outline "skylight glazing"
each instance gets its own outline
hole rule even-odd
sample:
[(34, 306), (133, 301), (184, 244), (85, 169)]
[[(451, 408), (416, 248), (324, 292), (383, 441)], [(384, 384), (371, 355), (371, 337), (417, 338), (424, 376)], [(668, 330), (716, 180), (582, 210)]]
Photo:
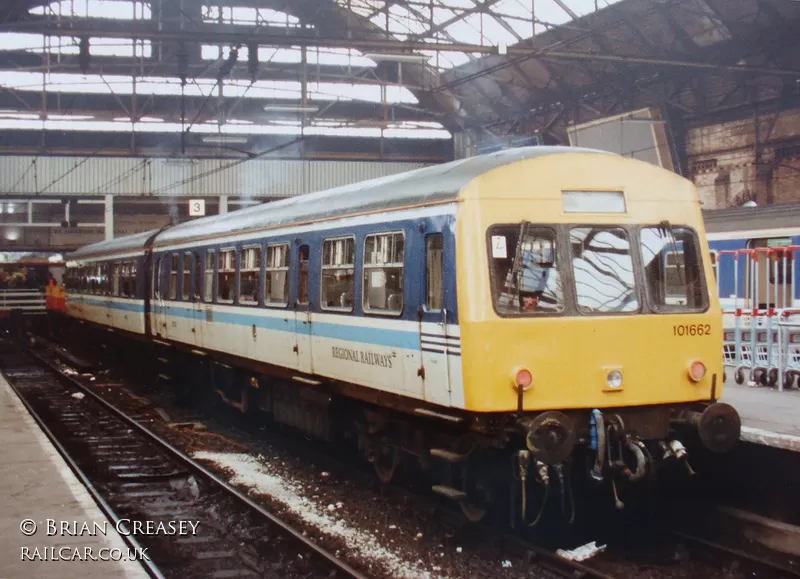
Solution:
[[(428, 123), (439, 127), (422, 126), (418, 123), (391, 123), (381, 127), (359, 127), (334, 119), (314, 119), (304, 124), (299, 121), (277, 121), (261, 124), (251, 124), (204, 122), (192, 124), (190, 133), (201, 135), (216, 135), (234, 137), (253, 137), (267, 135), (302, 135), (363, 137), (370, 138), (441, 139), (451, 139), (451, 134), (437, 123)], [(37, 130), (84, 132), (156, 133), (167, 134), (181, 133), (185, 128), (179, 123), (165, 122), (161, 119), (143, 119), (134, 123), (128, 118), (120, 118), (109, 121), (82, 120), (87, 117), (68, 118), (64, 116), (52, 115), (46, 119), (35, 119), (36, 115), (17, 113), (13, 115), (0, 115), (0, 130)]]
[(209, 23), (244, 25), (259, 25), (292, 28), (311, 28), (311, 26), (301, 24), (298, 18), (289, 14), (266, 8), (257, 8), (242, 6), (227, 6), (206, 5), (202, 6), (202, 17), (204, 22)]
[(37, 6), (29, 10), (30, 14), (45, 15), (57, 15), (61, 17), (83, 17), (115, 19), (150, 19), (152, 15), (151, 3), (138, 0), (64, 0), (51, 3), (45, 6)]
[[(316, 65), (351, 66), (351, 67), (372, 68), (377, 64), (370, 59), (366, 58), (358, 51), (354, 49), (350, 49), (323, 47), (310, 47), (306, 49), (307, 64)], [(261, 46), (259, 50), (259, 61), (265, 63), (297, 64), (302, 62), (302, 51), (300, 47), (282, 48)], [(201, 57), (205, 60), (216, 60), (221, 57), (227, 59), (230, 53), (231, 48), (227, 46), (222, 47), (214, 45), (201, 45)], [(239, 47), (238, 60), (245, 63), (248, 59), (249, 53), (247, 47)]]
[[(399, 40), (419, 40), (441, 45), (451, 43), (470, 44), (482, 46), (514, 45), (537, 34), (614, 3), (619, 0), (562, 0), (563, 8), (556, 0), (406, 0), (401, 3), (382, 0), (335, 0), (340, 6), (349, 9), (390, 33)], [(421, 52), (431, 57), (429, 65), (439, 68), (451, 68), (468, 62), (473, 56), (460, 52), (448, 52), (437, 55), (434, 50)]]
[[(47, 53), (54, 55), (75, 55), (79, 53), (78, 39), (67, 37), (47, 36), (40, 34), (18, 33), (0, 33), (0, 51), (23, 51), (42, 54)], [(91, 37), (89, 51), (93, 56), (138, 57), (150, 58), (152, 54), (151, 42), (147, 40), (138, 40), (113, 38)]]
[[(134, 89), (134, 78), (130, 76), (57, 73), (46, 74), (34, 72), (9, 71), (0, 76), (0, 86), (21, 91), (40, 91), (44, 88), (47, 92), (60, 93), (131, 95)], [(349, 101), (384, 102), (391, 104), (417, 104), (418, 100), (407, 88), (395, 85), (359, 84), (320, 82), (307, 84), (307, 96), (309, 100), (322, 101), (345, 100)], [(288, 81), (258, 81), (254, 83), (238, 79), (224, 80), (221, 88), (223, 96), (247, 98), (268, 98), (298, 100), (302, 99), (300, 82)], [(180, 95), (182, 91), (180, 78), (172, 77), (135, 77), (136, 93), (140, 95)], [(187, 96), (220, 96), (220, 88), (215, 79), (191, 79), (183, 89)]]

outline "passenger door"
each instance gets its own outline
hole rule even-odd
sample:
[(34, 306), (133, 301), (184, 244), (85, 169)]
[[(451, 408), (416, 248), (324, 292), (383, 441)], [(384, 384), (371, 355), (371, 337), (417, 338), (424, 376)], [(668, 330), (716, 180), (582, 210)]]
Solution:
[(432, 403), (449, 406), (451, 401), (450, 392), (450, 384), (449, 343), (447, 331), (448, 312), (445, 306), (444, 247), (444, 236), (441, 229), (426, 232), (423, 242), (425, 251), (422, 278), (419, 315), (419, 328), (421, 365), (420, 372), (423, 383), (424, 400)]
[(108, 263), (103, 266), (104, 270), (103, 274), (105, 281), (105, 293), (104, 297), (105, 307), (104, 309), (106, 318), (105, 323), (112, 328), (115, 327), (115, 319), (114, 298), (119, 295), (118, 291), (119, 285), (119, 276), (120, 268), (119, 263)]
[(169, 266), (169, 256), (164, 255), (156, 258), (154, 270), (152, 307), (153, 315), (153, 334), (162, 338), (166, 338), (166, 307), (164, 299), (164, 294), (167, 290), (167, 286), (164, 282), (164, 269)]
[(203, 328), (205, 320), (205, 315), (203, 299), (204, 289), (204, 274), (202, 253), (198, 250), (192, 253), (192, 286), (191, 291), (192, 313), (192, 331), (195, 345), (199, 347), (203, 347)]
[(295, 257), (292, 269), (295, 289), (295, 352), (297, 356), (297, 364), (298, 370), (308, 373), (313, 373), (312, 352), (312, 345), (311, 312), (312, 306), (309, 288), (310, 264), (310, 245), (301, 243)]

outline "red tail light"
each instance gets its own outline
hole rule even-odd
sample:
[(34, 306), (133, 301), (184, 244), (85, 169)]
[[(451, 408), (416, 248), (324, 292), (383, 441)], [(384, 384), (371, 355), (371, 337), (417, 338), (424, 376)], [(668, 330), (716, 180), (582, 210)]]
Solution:
[(706, 374), (706, 368), (704, 364), (699, 360), (695, 360), (690, 364), (689, 371), (689, 376), (692, 381), (698, 382), (704, 378)]
[(523, 368), (516, 373), (515, 380), (516, 385), (524, 390), (526, 390), (531, 386), (532, 382), (532, 375), (530, 371)]

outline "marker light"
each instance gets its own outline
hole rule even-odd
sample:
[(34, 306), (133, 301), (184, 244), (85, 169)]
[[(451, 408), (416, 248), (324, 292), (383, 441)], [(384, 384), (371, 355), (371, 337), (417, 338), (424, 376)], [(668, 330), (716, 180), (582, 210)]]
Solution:
[(613, 370), (608, 373), (607, 378), (607, 383), (610, 388), (619, 388), (622, 384), (623, 379), (622, 374), (619, 370)]
[(689, 371), (689, 376), (692, 381), (698, 382), (703, 379), (706, 373), (706, 368), (704, 364), (699, 360), (695, 360), (690, 364)]
[(518, 371), (515, 376), (515, 385), (522, 388), (524, 390), (528, 390), (532, 383), (532, 375), (530, 371), (523, 368)]

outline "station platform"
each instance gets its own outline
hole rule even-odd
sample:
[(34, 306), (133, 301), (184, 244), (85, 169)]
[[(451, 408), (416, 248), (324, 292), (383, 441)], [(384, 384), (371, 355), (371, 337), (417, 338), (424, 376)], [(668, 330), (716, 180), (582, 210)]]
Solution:
[(785, 390), (781, 392), (776, 389), (761, 386), (757, 387), (737, 384), (730, 376), (724, 385), (722, 401), (732, 405), (740, 414), (742, 421), (741, 440), (753, 443), (800, 452), (800, 394), (800, 390)]
[[(0, 496), (0, 579), (63, 578), (99, 579), (106, 578), (147, 579), (148, 575), (132, 553), (133, 560), (127, 560), (129, 552), (127, 545), (58, 452), (38, 426), (4, 378), (0, 375)], [(24, 534), (21, 527), (32, 528), (27, 520), (35, 521), (37, 529), (34, 534)], [(61, 523), (67, 523), (69, 532), (61, 533)], [(48, 533), (48, 519), (55, 522), (50, 526), (57, 531)], [(105, 523), (105, 534), (95, 531)], [(88, 560), (87, 554), (99, 560)]]

